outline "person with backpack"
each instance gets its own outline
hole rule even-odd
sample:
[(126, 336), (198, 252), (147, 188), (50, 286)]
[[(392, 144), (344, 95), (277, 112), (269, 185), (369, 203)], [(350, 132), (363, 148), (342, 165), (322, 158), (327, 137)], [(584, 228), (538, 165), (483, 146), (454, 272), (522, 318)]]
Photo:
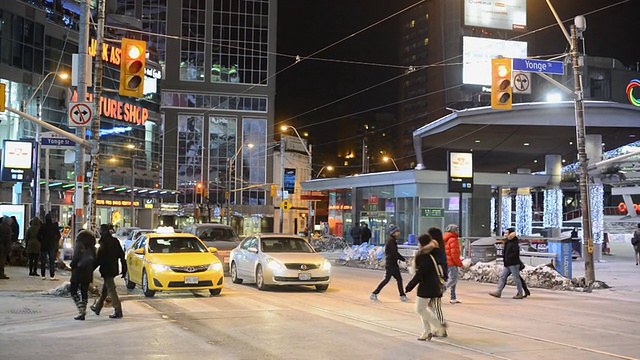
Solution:
[(640, 222), (637, 229), (635, 230), (631, 240), (632, 246), (634, 247), (636, 264), (638, 266), (640, 262)]

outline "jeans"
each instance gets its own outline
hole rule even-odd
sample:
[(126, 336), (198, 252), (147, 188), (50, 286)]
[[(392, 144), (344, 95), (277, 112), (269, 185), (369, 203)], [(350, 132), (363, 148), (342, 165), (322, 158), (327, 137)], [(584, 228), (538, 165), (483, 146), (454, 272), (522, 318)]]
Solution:
[(443, 329), (443, 321), (439, 320), (436, 314), (436, 309), (433, 308), (436, 303), (435, 298), (424, 298), (418, 296), (416, 299), (416, 313), (420, 316), (422, 321), (424, 334), (433, 333), (438, 335), (442, 335)]
[(113, 306), (116, 313), (121, 313), (122, 311), (121, 303), (116, 290), (116, 286), (114, 281), (114, 277), (107, 277), (102, 279), (104, 280), (100, 297), (97, 300), (95, 306), (98, 312), (102, 309), (105, 300), (108, 294), (111, 298), (111, 301)]
[(48, 262), (49, 267), (50, 277), (54, 278), (55, 274), (55, 268), (56, 254), (57, 250), (55, 249), (53, 250), (45, 250), (41, 251), (41, 273), (42, 277), (46, 277), (46, 267)]
[(383, 280), (373, 292), (373, 294), (379, 294), (383, 287), (389, 282), (392, 277), (396, 279), (398, 289), (400, 296), (405, 296), (402, 277), (400, 271), (399, 267), (387, 267), (386, 269), (385, 276)]
[(448, 268), (448, 280), (446, 285), (449, 290), (450, 288), (450, 299), (452, 300), (456, 300), (456, 285), (458, 281), (459, 273), (459, 267), (454, 265), (449, 267)]
[(499, 279), (497, 290), (496, 291), (501, 294), (506, 284), (506, 281), (509, 275), (512, 275), (517, 288), (517, 294), (523, 295), (523, 290), (521, 280), (519, 274), (519, 263), (518, 265), (504, 266), (503, 270)]

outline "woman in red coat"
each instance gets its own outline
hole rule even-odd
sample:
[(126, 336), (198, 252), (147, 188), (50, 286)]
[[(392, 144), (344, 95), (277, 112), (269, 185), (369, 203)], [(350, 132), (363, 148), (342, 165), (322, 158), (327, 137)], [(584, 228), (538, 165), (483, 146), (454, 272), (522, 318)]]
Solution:
[(448, 273), (448, 278), (447, 287), (450, 291), (450, 303), (453, 304), (461, 303), (457, 300), (456, 293), (456, 286), (459, 274), (459, 268), (462, 267), (462, 263), (460, 259), (461, 253), (459, 238), (459, 229), (457, 225), (453, 224), (449, 224), (446, 228), (443, 237), (445, 244), (445, 251), (447, 259)]

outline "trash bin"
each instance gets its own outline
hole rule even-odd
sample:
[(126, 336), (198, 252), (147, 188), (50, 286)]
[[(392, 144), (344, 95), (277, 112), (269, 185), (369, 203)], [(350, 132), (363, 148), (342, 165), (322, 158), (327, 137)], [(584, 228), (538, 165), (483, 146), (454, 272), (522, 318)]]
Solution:
[(485, 238), (481, 238), (471, 243), (470, 247), (471, 249), (471, 257), (472, 263), (483, 262), (488, 262), (496, 260), (497, 256), (496, 251), (496, 239), (493, 237), (489, 237)]
[(555, 262), (556, 270), (562, 275), (568, 278), (572, 278), (572, 262), (573, 242), (571, 238), (552, 238), (548, 239), (549, 253), (555, 253), (556, 255)]

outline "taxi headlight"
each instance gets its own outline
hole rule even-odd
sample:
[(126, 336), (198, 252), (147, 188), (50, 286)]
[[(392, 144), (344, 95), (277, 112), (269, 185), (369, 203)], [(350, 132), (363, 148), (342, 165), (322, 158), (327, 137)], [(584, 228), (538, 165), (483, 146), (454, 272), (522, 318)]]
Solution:
[(331, 269), (331, 263), (326, 258), (323, 263), (321, 268), (322, 270), (327, 271)]
[(160, 272), (165, 271), (169, 271), (170, 269), (171, 268), (167, 265), (161, 264), (152, 264), (151, 266), (155, 271)]
[(284, 268), (284, 267), (281, 263), (274, 259), (270, 259), (268, 262), (267, 267), (272, 270), (274, 271), (283, 270)]
[(208, 270), (219, 271), (223, 270), (222, 269), (222, 264), (218, 262), (217, 262), (209, 265)]

